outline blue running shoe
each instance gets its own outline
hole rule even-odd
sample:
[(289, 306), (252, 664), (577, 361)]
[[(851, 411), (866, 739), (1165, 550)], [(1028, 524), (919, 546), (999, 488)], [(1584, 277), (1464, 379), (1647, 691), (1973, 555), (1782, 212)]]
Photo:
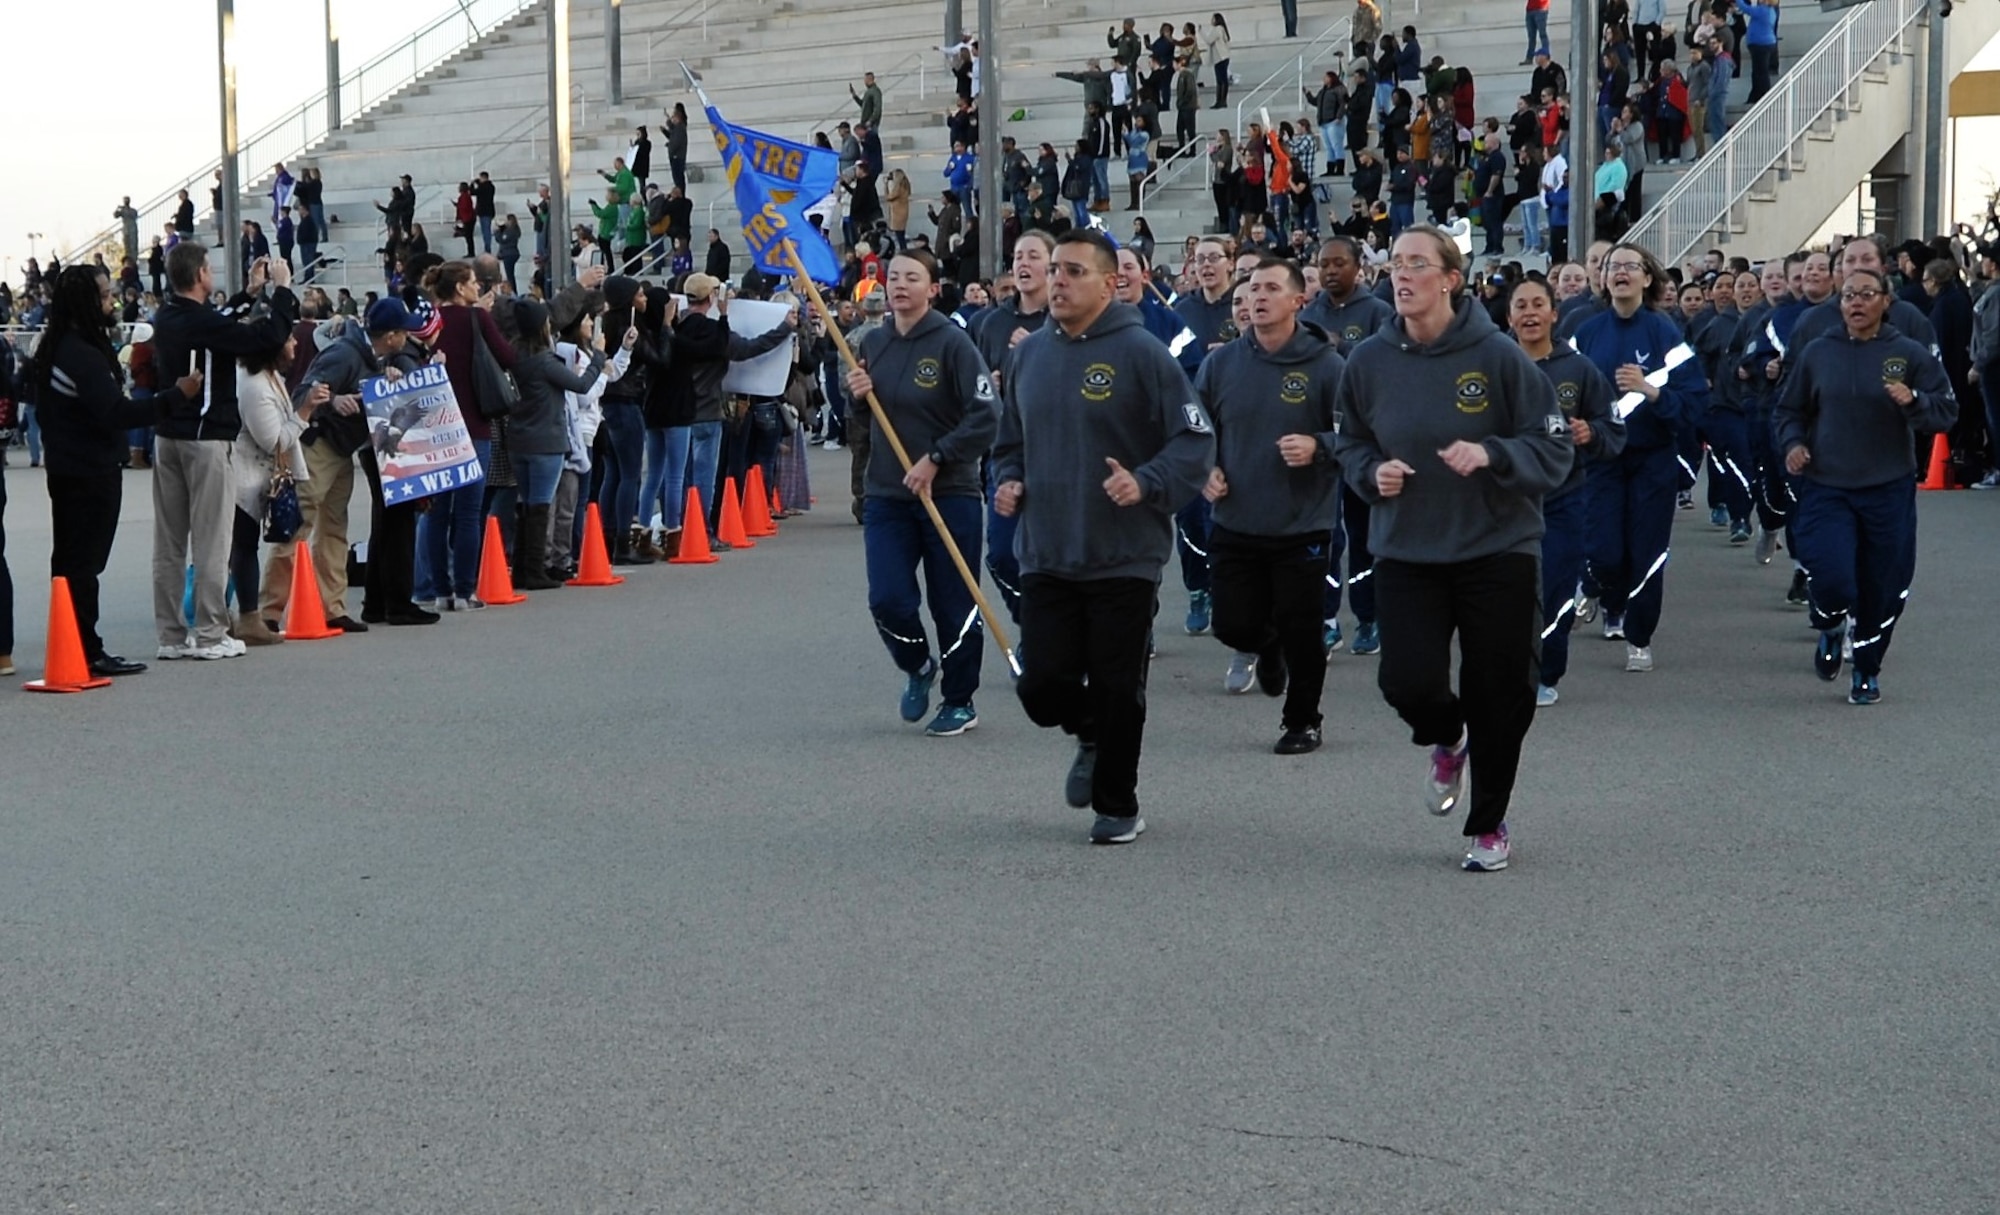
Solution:
[(1853, 674), (1848, 703), (1861, 706), (1874, 705), (1881, 699), (1878, 677), (1864, 674), (1857, 669)]
[(1722, 507), (1713, 507), (1710, 511), (1710, 522), (1713, 527), (1720, 528), (1728, 526), (1729, 522), (1728, 511)]
[(1843, 664), (1842, 644), (1844, 633), (1844, 626), (1821, 631), (1814, 655), (1814, 669), (1820, 680), (1830, 682), (1835, 679)]
[(977, 726), (978, 718), (972, 704), (962, 705), (943, 705), (924, 731), (925, 735), (931, 737), (950, 737), (963, 734)]
[(1328, 657), (1341, 648), (1344, 641), (1342, 631), (1337, 621), (1325, 626), (1323, 632), (1323, 646), (1325, 653)]
[(1189, 606), (1184, 622), (1185, 631), (1190, 635), (1205, 635), (1211, 627), (1211, 593), (1206, 591), (1191, 591), (1189, 597)]
[(1378, 625), (1373, 621), (1363, 621), (1358, 624), (1356, 633), (1349, 652), (1358, 656), (1367, 656), (1379, 653), (1381, 646)]
[(929, 693), (938, 676), (938, 664), (933, 660), (927, 659), (924, 667), (919, 673), (908, 675), (905, 689), (900, 702), (900, 712), (903, 720), (910, 723), (921, 721), (929, 707)]

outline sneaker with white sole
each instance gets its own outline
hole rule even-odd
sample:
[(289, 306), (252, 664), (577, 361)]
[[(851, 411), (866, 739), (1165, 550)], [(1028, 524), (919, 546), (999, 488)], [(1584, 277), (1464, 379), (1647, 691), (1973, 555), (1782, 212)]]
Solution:
[(1496, 872), (1504, 869), (1508, 866), (1511, 850), (1507, 825), (1503, 823), (1493, 832), (1474, 837), (1461, 863), (1462, 869), (1469, 872)]
[(1119, 845), (1135, 841), (1146, 829), (1145, 821), (1140, 816), (1118, 817), (1099, 814), (1096, 818), (1089, 839), (1093, 845)]
[(2000, 469), (1996, 469), (1968, 487), (1974, 490), (1989, 490), (2000, 489)]
[(1464, 736), (1455, 747), (1432, 746), (1427, 777), (1425, 805), (1431, 814), (1441, 816), (1448, 814), (1458, 803), (1463, 793), (1469, 746), (1469, 736)]
[(1780, 546), (1778, 533), (1768, 529), (1763, 529), (1758, 534), (1754, 549), (1755, 560), (1760, 564), (1770, 564), (1776, 552)]
[(163, 661), (171, 661), (187, 659), (192, 656), (191, 638), (177, 645), (160, 644), (156, 651), (156, 659)]
[(241, 656), (247, 653), (247, 644), (233, 637), (225, 637), (206, 646), (191, 645), (185, 656), (190, 659), (199, 660), (219, 660)]
[(485, 610), (488, 605), (482, 600), (475, 596), (463, 596), (452, 599), (452, 611), (474, 612)]
[(1845, 657), (1840, 635), (1844, 630), (1837, 626), (1821, 632), (1815, 647), (1814, 662), (1815, 673), (1822, 681), (1831, 682), (1836, 678), (1842, 667)]
[(1614, 615), (1607, 611), (1604, 615), (1602, 630), (1603, 637), (1608, 640), (1621, 640), (1625, 638), (1624, 619), (1622, 614)]
[(1625, 671), (1637, 673), (1651, 672), (1654, 668), (1654, 661), (1649, 647), (1635, 645), (1628, 643), (1626, 649), (1626, 658)]
[(972, 705), (943, 705), (924, 731), (925, 735), (931, 737), (952, 737), (964, 734), (978, 725), (978, 718)]
[(1338, 621), (1324, 625), (1322, 638), (1324, 653), (1330, 658), (1332, 654), (1341, 649), (1344, 643), (1343, 633)]
[(1539, 685), (1536, 694), (1536, 704), (1538, 708), (1555, 706), (1559, 699), (1559, 693), (1557, 687), (1546, 685)]
[(1599, 615), (1599, 598), (1594, 595), (1587, 595), (1580, 583), (1575, 596), (1577, 604), (1573, 627), (1594, 622)]
[(1234, 695), (1246, 694), (1256, 685), (1257, 663), (1257, 655), (1238, 652), (1233, 654), (1230, 664), (1225, 675), (1224, 688), (1226, 693)]
[(1863, 706), (1879, 703), (1881, 696), (1878, 677), (1855, 670), (1852, 675), (1848, 703)]

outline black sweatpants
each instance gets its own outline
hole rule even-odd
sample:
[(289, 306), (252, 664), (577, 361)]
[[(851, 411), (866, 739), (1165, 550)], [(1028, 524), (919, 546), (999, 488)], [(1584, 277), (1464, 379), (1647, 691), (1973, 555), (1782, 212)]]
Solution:
[(1260, 666), (1282, 658), (1290, 673), (1281, 724), (1288, 730), (1321, 725), (1320, 705), (1326, 670), (1321, 610), (1330, 543), (1328, 531), (1277, 537), (1247, 535), (1214, 525), (1210, 534), (1212, 625), (1216, 639), (1234, 651), (1258, 654)]
[[(400, 615), (411, 610), (417, 529), (420, 513), (420, 501), (385, 505), (378, 462), (371, 448), (362, 448), (360, 466), (371, 493), (371, 529), (364, 596), (364, 615)], [(434, 508), (443, 509), (442, 499), (429, 499)]]
[(50, 575), (67, 579), (85, 657), (92, 660), (107, 653), (96, 627), (99, 617), (99, 578), (107, 564), (122, 504), (122, 469), (76, 475), (49, 472), (46, 479), (51, 505), (52, 541), (50, 557)]
[(1147, 639), (1158, 604), (1158, 582), (1139, 578), (1072, 580), (1039, 574), (1023, 577), (1020, 609), (1021, 647), (1025, 668), (1016, 689), (1028, 717), (1043, 728), (1057, 728), (1097, 747), (1092, 804), (1099, 814), (1125, 818), (1139, 814), (1136, 787), (1146, 711)]
[[(1374, 567), (1382, 644), (1378, 682), (1386, 700), (1411, 727), (1413, 742), (1421, 746), (1452, 745), (1465, 732), (1470, 748), (1470, 809), (1462, 832), (1469, 837), (1489, 833), (1504, 822), (1517, 774), (1522, 743), (1534, 717), (1536, 686), (1539, 679), (1540, 575), (1538, 558), (1532, 554), (1508, 553), (1456, 563), (1418, 564), (1379, 558)], [(1453, 694), (1450, 666), (1454, 633), (1461, 650), (1458, 692)]]

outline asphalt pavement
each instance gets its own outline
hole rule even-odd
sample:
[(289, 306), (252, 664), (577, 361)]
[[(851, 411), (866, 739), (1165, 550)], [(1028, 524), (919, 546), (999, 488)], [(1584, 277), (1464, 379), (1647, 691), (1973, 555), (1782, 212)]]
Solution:
[[(1918, 582), (1871, 709), (1814, 678), (1804, 614), (1783, 605), (1787, 566), (1759, 567), (1695, 511), (1679, 517), (1653, 674), (1624, 674), (1622, 646), (1579, 632), (1561, 703), (1537, 716), (1514, 809), (1515, 862), (1494, 876), (1458, 872), (1459, 827), (1420, 808), (1424, 761), (1374, 687), (1375, 659), (1335, 654), (1326, 693), (1327, 745), (1311, 757), (1276, 757), (1277, 702), (1222, 694), (1223, 646), (1183, 635), (1176, 577), (1164, 593), (1140, 792), (1151, 830), (1134, 847), (1087, 847), (1088, 814), (1062, 804), (1068, 745), (1024, 719), (992, 647), (974, 733), (933, 741), (896, 717), (900, 684), (866, 615), (859, 533), (844, 508), (846, 453), (814, 455), (818, 509), (716, 566), (633, 569), (621, 588), (536, 593), (525, 605), (207, 663), (173, 663), (82, 696), (0, 696), (0, 1209), (39, 1212), (1970, 1212), (2000, 1209), (1992, 733), (2000, 494), (1923, 494)], [(17, 449), (6, 474), (22, 680), (39, 674), (46, 605), (47, 499)], [(104, 633), (115, 651), (151, 659), (147, 475), (134, 472), (105, 593)]]

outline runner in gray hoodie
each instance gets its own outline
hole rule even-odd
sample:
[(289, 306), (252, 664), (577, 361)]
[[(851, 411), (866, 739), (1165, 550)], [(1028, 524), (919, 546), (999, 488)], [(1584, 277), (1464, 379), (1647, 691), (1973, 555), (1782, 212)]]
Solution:
[[(1573, 463), (1572, 437), (1550, 382), (1494, 324), (1478, 301), (1463, 296), (1465, 258), (1447, 233), (1419, 224), (1397, 237), (1390, 262), (1398, 319), (1356, 350), (1341, 382), (1336, 457), (1348, 484), (1371, 504), (1370, 541), (1374, 554), (1383, 646), (1379, 683), (1386, 699), (1411, 727), (1413, 743), (1431, 748), (1425, 801), (1432, 814), (1447, 814), (1461, 801), (1470, 746), (1479, 747), (1478, 776), (1463, 834), (1471, 839), (1462, 867), (1478, 872), (1506, 868), (1510, 848), (1505, 820), (1526, 732), (1534, 719), (1540, 609), (1541, 496), (1563, 483)], [(1459, 691), (1451, 689), (1451, 640), (1456, 633), (1462, 654)]]
[(1297, 320), (1306, 297), (1303, 276), (1294, 262), (1266, 257), (1248, 280), (1252, 330), (1209, 355), (1196, 378), (1196, 394), (1208, 410), (1217, 433), (1217, 462), (1204, 493), (1214, 506), (1210, 553), (1213, 574), (1215, 635), (1230, 649), (1255, 655), (1255, 676), (1267, 696), (1286, 695), (1277, 754), (1305, 754), (1321, 745), (1320, 700), (1325, 678), (1320, 611), (1332, 529), (1337, 518), (1340, 482), (1332, 457), (1335, 434), (1335, 397), (1345, 362), (1320, 329)]
[[(913, 464), (905, 471), (887, 441), (870, 447), (862, 512), (871, 615), (894, 663), (907, 676), (900, 715), (914, 724), (928, 711), (930, 688), (943, 672), (942, 705), (925, 732), (932, 737), (956, 736), (978, 725), (972, 698), (979, 684), (984, 634), (977, 607), (920, 499), (929, 497), (970, 568), (978, 569), (982, 509), (981, 462), (998, 426), (993, 382), (970, 337), (932, 307), (938, 284), (936, 263), (927, 252), (905, 250), (890, 260), (885, 288), (893, 321), (868, 333), (857, 351), (861, 364), (845, 378), (851, 399), (859, 402), (875, 395)], [(921, 618), (917, 568), (922, 565), (940, 655), (933, 660)]]
[(1093, 843), (1128, 843), (1144, 830), (1135, 790), (1145, 717), (1146, 645), (1163, 566), (1173, 548), (1173, 512), (1199, 491), (1214, 463), (1214, 440), (1208, 419), (1170, 352), (1146, 330), (1138, 309), (1114, 301), (1117, 261), (1111, 243), (1096, 231), (1071, 231), (1058, 240), (1049, 302), (1052, 322), (1020, 343), (1004, 384), (1000, 436), (993, 451), (996, 511), (1019, 519), (1016, 546), (1022, 574), (1021, 622), (1025, 669), (1017, 690), (1028, 716), (1043, 727), (1060, 727), (1080, 742), (1065, 791), (1072, 806), (1096, 808)]

